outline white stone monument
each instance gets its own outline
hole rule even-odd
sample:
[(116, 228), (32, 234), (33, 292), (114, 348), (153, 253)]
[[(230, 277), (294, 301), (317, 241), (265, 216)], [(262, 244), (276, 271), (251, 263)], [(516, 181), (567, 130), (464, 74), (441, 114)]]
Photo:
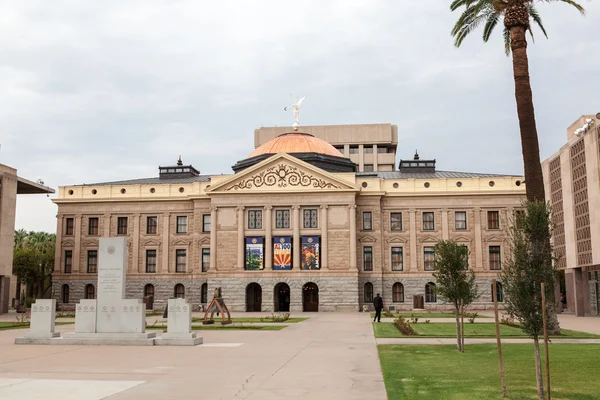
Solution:
[(192, 316), (191, 307), (184, 299), (168, 299), (168, 319), (167, 332), (155, 340), (155, 345), (175, 345), (182, 346), (186, 345), (193, 346), (202, 344), (204, 338), (200, 337), (197, 337), (195, 332), (192, 332), (191, 327)]
[(60, 333), (55, 332), (56, 300), (54, 299), (37, 299), (35, 303), (31, 305), (31, 311), (30, 330), (26, 333), (24, 337), (15, 338), (15, 344), (43, 344), (50, 341), (50, 339), (60, 337)]

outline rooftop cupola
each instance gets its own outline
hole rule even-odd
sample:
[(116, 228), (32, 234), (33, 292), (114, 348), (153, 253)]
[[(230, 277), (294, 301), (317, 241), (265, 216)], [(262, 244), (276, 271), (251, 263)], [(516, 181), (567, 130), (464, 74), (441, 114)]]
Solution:
[(159, 166), (159, 175), (160, 179), (184, 178), (197, 176), (201, 173), (191, 165), (183, 165), (182, 159), (180, 155), (176, 164), (177, 165), (169, 166)]
[(413, 160), (400, 160), (399, 169), (402, 172), (410, 172), (414, 173), (425, 172), (435, 172), (435, 166), (436, 160), (421, 160), (417, 150), (415, 150), (415, 154)]

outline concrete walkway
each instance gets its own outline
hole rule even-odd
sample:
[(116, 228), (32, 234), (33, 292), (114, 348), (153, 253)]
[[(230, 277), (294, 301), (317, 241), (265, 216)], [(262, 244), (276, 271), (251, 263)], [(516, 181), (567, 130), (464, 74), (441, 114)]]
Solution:
[[(83, 346), (17, 346), (13, 344), (15, 337), (23, 335), (25, 330), (0, 331), (0, 396), (1, 400), (63, 399), (91, 400), (158, 399), (328, 399), (385, 400), (386, 395), (370, 319), (361, 313), (323, 313), (305, 314), (297, 313), (293, 317), (310, 316), (307, 321), (290, 325), (282, 331), (198, 331), (206, 345), (194, 347), (105, 347)], [(72, 331), (74, 325), (56, 326), (59, 331)], [(260, 316), (243, 313), (235, 315), (241, 317)], [(104, 391), (93, 391), (100, 384)]]

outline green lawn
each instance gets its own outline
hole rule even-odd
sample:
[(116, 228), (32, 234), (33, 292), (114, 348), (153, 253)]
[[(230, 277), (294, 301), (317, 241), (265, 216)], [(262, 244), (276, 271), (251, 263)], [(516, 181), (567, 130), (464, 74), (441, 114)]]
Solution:
[[(271, 318), (266, 318), (262, 321), (258, 318), (231, 318), (232, 322), (237, 323), (285, 323), (283, 324), (290, 323), (298, 323), (306, 320), (309, 318), (289, 318), (288, 320), (281, 322), (274, 322), (269, 319)], [(197, 322), (199, 323), (203, 321), (203, 318), (192, 318), (192, 322)], [(219, 317), (214, 318), (215, 323), (219, 323), (220, 319)]]
[[(28, 329), (29, 327), (29, 322), (23, 324), (14, 322), (0, 322), (0, 331), (4, 330), (15, 329)], [(55, 325), (65, 325), (74, 324), (74, 322), (56, 322)]]
[[(401, 312), (399, 313), (394, 313), (393, 318), (397, 318), (399, 316), (406, 318), (416, 317), (420, 319), (437, 318), (455, 318), (454, 313), (436, 312), (413, 312), (415, 313), (407, 312)], [(488, 316), (479, 315), (475, 318), (489, 318)], [(371, 313), (371, 318), (375, 318), (375, 313)], [(467, 321), (467, 316), (464, 316), (465, 324)], [(390, 318), (386, 317), (382, 312), (382, 318)]]
[[(389, 399), (434, 399), (453, 400), (502, 399), (498, 366), (497, 350), (494, 344), (468, 345), (465, 353), (459, 353), (454, 346), (379, 345), (378, 350), (386, 388)], [(550, 346), (552, 399), (588, 400), (598, 399), (600, 395), (599, 363), (600, 345), (592, 344), (562, 344)], [(508, 399), (535, 399), (537, 394), (534, 367), (533, 344), (503, 344), (503, 352)], [(540, 345), (544, 362), (543, 346)]]
[[(268, 326), (246, 325), (241, 326), (225, 325), (201, 325), (197, 326), (192, 326), (192, 330), (248, 330), (271, 331), (278, 331), (283, 329), (287, 327), (286, 325), (276, 326)], [(168, 329), (166, 325), (155, 325), (151, 326), (146, 327), (147, 330), (158, 329), (164, 330)]]
[[(437, 338), (456, 337), (456, 325), (453, 323), (419, 323), (415, 324), (411, 324), (417, 332), (419, 337)], [(465, 337), (478, 338), (495, 337), (495, 324), (489, 323), (465, 323)], [(406, 337), (396, 327), (392, 322), (383, 322), (381, 323), (373, 323), (374, 330), (376, 338), (397, 338)], [(521, 329), (504, 325), (500, 325), (501, 336), (507, 338), (528, 338), (521, 330)], [(554, 338), (600, 338), (600, 335), (596, 335), (587, 333), (562, 329), (562, 336), (554, 336)]]

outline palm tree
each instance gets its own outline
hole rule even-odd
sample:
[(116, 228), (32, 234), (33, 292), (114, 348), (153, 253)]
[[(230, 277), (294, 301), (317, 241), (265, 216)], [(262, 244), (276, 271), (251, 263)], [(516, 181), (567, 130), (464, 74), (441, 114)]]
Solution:
[[(465, 7), (463, 11), (452, 30), (452, 35), (455, 39), (455, 46), (459, 48), (464, 39), (474, 30), (484, 22), (483, 41), (487, 42), (498, 23), (502, 20), (504, 25), (504, 38), (506, 55), (512, 54), (513, 68), (515, 86), (515, 93), (519, 123), (526, 185), (526, 193), (528, 201), (545, 201), (545, 194), (539, 152), (538, 136), (537, 132), (528, 64), (526, 32), (529, 31), (532, 37), (531, 22), (538, 26), (547, 38), (547, 33), (533, 0), (454, 0), (450, 7), (452, 11)], [(537, 0), (544, 2), (561, 2), (573, 6), (583, 15), (585, 11), (581, 5), (571, 0)]]

